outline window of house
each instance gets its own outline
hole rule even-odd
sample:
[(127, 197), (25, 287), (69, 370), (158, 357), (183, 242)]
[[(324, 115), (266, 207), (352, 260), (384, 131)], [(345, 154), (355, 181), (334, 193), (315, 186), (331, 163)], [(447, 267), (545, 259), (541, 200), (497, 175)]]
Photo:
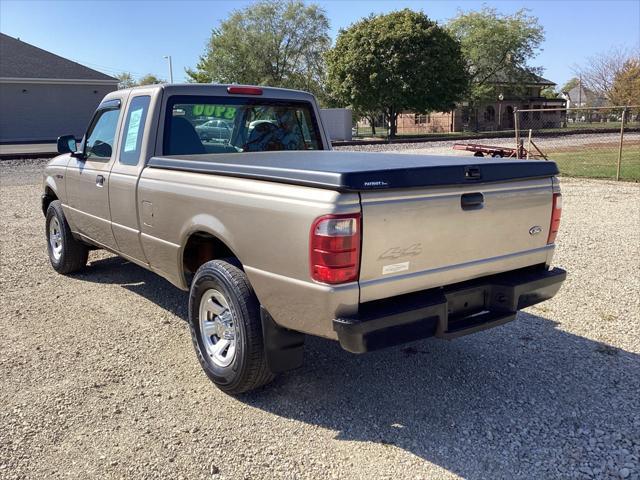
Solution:
[(484, 120), (487, 122), (494, 122), (496, 116), (495, 112), (495, 108), (492, 106), (487, 106), (484, 113)]
[(428, 114), (415, 114), (414, 117), (414, 122), (416, 125), (430, 123), (430, 115)]
[(470, 109), (467, 105), (462, 108), (461, 115), (461, 119), (463, 124), (468, 125), (470, 121)]

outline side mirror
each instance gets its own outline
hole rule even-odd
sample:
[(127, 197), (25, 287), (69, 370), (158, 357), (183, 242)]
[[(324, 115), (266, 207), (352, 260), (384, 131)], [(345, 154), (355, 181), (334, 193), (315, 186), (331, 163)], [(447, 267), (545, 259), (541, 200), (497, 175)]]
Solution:
[(72, 135), (66, 135), (58, 137), (57, 142), (57, 149), (58, 153), (62, 154), (67, 153), (71, 153), (73, 154), (77, 152), (77, 145), (75, 137)]
[(105, 142), (98, 140), (96, 140), (90, 149), (91, 154), (95, 156), (100, 158), (107, 159), (112, 156), (112, 150), (111, 145)]

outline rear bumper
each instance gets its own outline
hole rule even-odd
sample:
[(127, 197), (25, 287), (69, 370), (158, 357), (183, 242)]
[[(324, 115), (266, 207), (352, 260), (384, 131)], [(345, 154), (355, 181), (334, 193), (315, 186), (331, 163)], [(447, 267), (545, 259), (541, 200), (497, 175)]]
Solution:
[(341, 345), (344, 349), (354, 353), (361, 353), (432, 336), (449, 339), (497, 326), (515, 319), (518, 310), (541, 302), (553, 297), (557, 293), (566, 277), (566, 272), (558, 267), (550, 270), (537, 266), (490, 276), (452, 285), (361, 304), (357, 315), (334, 319), (333, 325)]

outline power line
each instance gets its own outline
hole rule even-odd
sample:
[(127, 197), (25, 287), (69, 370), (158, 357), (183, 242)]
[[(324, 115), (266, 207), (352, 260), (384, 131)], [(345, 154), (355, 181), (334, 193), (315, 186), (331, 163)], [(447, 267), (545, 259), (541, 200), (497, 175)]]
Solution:
[(129, 73), (133, 77), (141, 78), (148, 74), (137, 72), (133, 72), (129, 70), (97, 64), (91, 62), (87, 62), (79, 59), (71, 58), (71, 60), (89, 67), (97, 68), (104, 71), (104, 73), (115, 74), (119, 74), (125, 72)]

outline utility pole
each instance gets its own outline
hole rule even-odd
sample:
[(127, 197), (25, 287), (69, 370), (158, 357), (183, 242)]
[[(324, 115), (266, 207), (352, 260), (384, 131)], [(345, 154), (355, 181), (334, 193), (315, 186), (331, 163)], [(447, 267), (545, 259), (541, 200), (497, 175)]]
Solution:
[(579, 94), (578, 107), (582, 107), (582, 78), (580, 74), (579, 79), (579, 85), (578, 83), (579, 89)]
[(168, 60), (169, 72), (169, 83), (172, 84), (173, 84), (173, 79), (172, 62), (172, 58), (171, 55), (162, 57)]

